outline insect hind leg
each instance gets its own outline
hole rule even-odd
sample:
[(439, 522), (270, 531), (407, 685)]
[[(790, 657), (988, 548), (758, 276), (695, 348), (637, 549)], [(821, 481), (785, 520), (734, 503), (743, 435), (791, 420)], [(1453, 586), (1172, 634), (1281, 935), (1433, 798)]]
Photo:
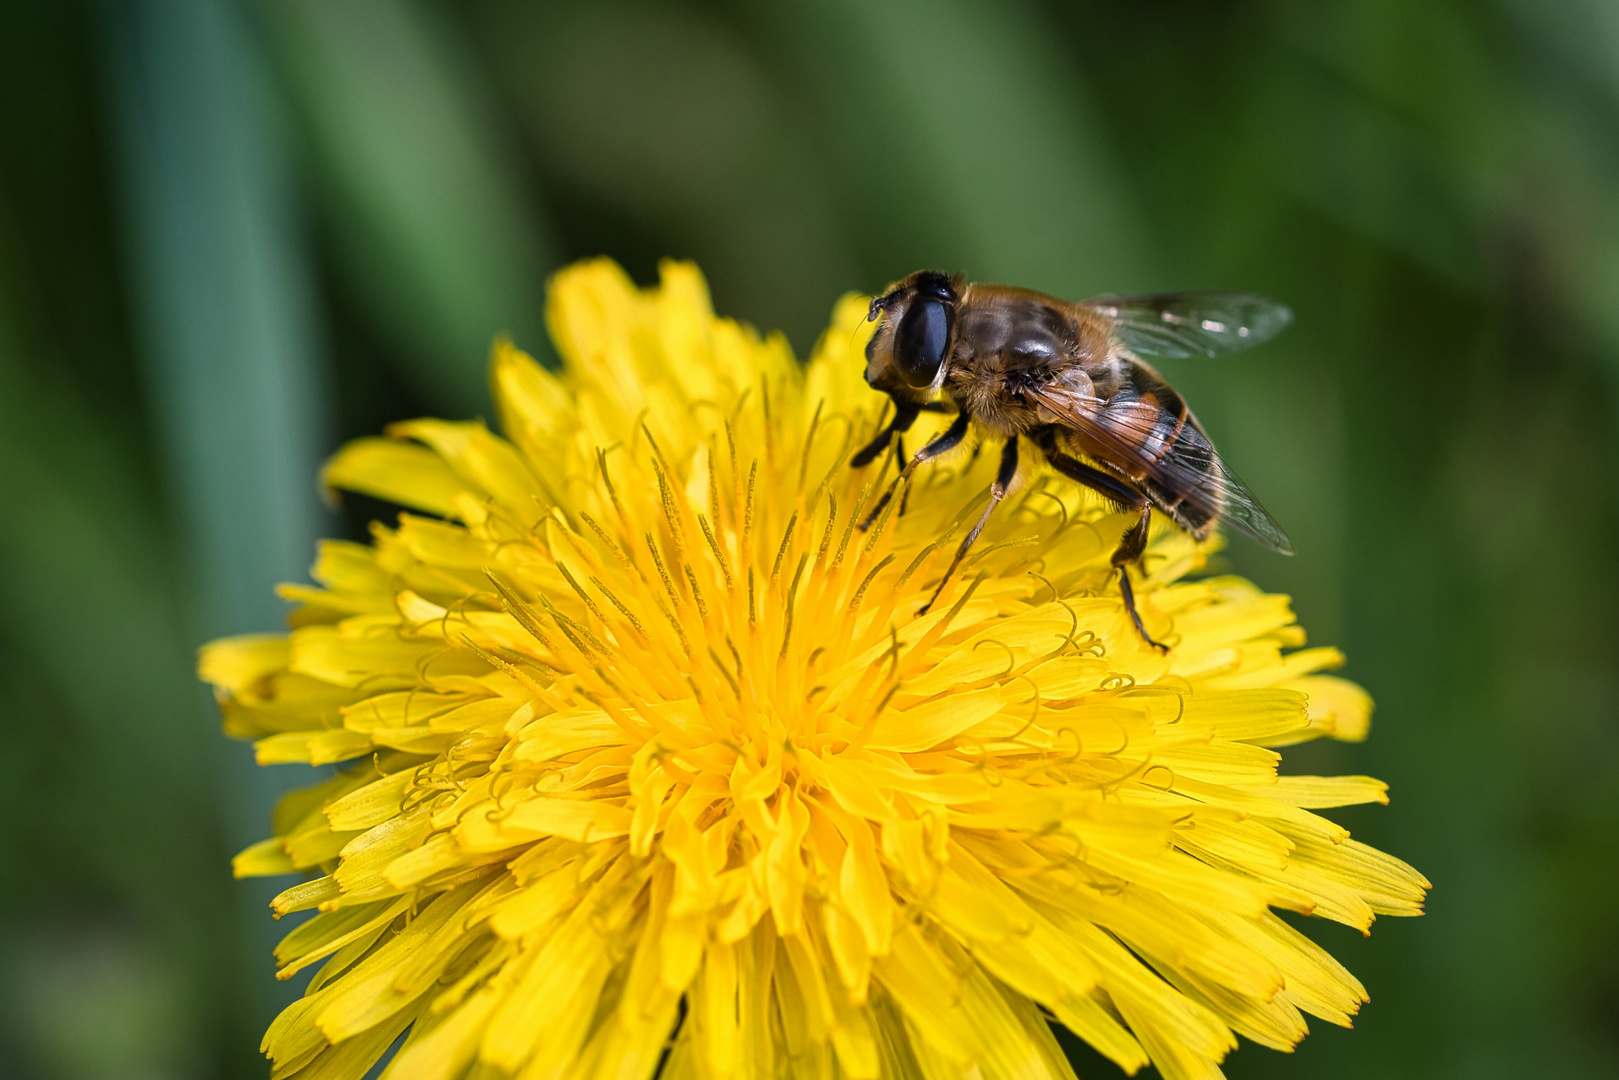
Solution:
[(1162, 653), (1168, 653), (1168, 647), (1151, 637), (1144, 626), (1135, 602), (1133, 588), (1129, 578), (1129, 565), (1133, 563), (1139, 566), (1147, 542), (1151, 508), (1149, 503), (1141, 507), (1138, 522), (1127, 531), (1110, 560), (1119, 572), (1121, 596), (1137, 632), (1146, 643)]
[(1128, 564), (1117, 564), (1121, 595), (1126, 609), (1138, 634), (1146, 644), (1163, 654), (1169, 653), (1169, 647), (1150, 636), (1144, 626), (1135, 602), (1133, 587), (1129, 579)]
[(1137, 522), (1125, 533), (1111, 558), (1112, 565), (1118, 569), (1121, 597), (1135, 629), (1144, 642), (1161, 653), (1168, 653), (1168, 646), (1151, 637), (1145, 628), (1137, 606), (1128, 568), (1131, 563), (1139, 565), (1147, 543), (1152, 504), (1145, 493), (1124, 481), (1058, 451), (1048, 435), (1039, 442), (1047, 461), (1061, 474), (1097, 492), (1113, 502), (1136, 509), (1139, 515)]

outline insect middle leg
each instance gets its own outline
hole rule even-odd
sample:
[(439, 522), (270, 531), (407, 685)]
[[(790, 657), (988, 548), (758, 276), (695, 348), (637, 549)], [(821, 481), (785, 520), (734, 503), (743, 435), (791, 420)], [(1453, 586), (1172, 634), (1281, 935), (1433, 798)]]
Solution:
[(991, 486), (989, 502), (977, 521), (959, 546), (953, 559), (931, 597), (917, 612), (918, 617), (925, 614), (934, 603), (984, 529), (992, 513), (1005, 496), (1016, 474), (1019, 460), (1018, 447), (1018, 438), (1015, 434), (1008, 438), (1003, 447), (1000, 465), (996, 478)]
[(892, 498), (899, 485), (908, 479), (917, 466), (956, 447), (965, 438), (972, 419), (967, 412), (961, 411), (948, 429), (931, 440), (914, 455), (887, 489), (860, 526), (863, 531), (869, 528)]
[[(895, 435), (896, 460), (902, 462), (906, 460), (905, 442), (904, 433)], [(900, 495), (900, 502), (897, 512), (899, 516), (904, 516), (907, 511), (911, 489), (908, 485)], [(922, 411), (939, 413), (948, 412), (942, 402), (928, 402), (917, 407)], [(974, 459), (981, 448), (981, 444), (973, 448)]]
[(852, 467), (860, 468), (869, 464), (886, 449), (895, 436), (899, 434), (899, 456), (902, 461), (904, 457), (902, 433), (908, 431), (922, 412), (938, 413), (948, 411), (942, 402), (932, 402), (916, 403), (893, 399), (895, 407), (895, 415), (892, 421), (885, 427), (865, 446), (852, 457), (850, 463)]
[(1097, 492), (1113, 502), (1136, 509), (1139, 516), (1137, 522), (1125, 533), (1111, 558), (1112, 565), (1118, 569), (1121, 595), (1126, 609), (1137, 632), (1146, 643), (1161, 652), (1168, 653), (1168, 647), (1152, 638), (1145, 629), (1136, 604), (1128, 569), (1130, 563), (1139, 564), (1147, 543), (1152, 503), (1143, 492), (1126, 482), (1058, 451), (1047, 439), (1040, 443), (1047, 460), (1059, 473)]

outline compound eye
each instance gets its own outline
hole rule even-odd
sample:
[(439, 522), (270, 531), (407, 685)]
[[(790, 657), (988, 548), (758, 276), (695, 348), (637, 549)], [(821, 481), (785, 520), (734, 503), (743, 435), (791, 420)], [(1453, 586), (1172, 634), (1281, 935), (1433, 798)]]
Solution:
[(943, 301), (929, 298), (919, 298), (911, 304), (897, 327), (893, 348), (894, 363), (905, 383), (916, 390), (931, 386), (943, 361), (949, 338), (949, 313)]

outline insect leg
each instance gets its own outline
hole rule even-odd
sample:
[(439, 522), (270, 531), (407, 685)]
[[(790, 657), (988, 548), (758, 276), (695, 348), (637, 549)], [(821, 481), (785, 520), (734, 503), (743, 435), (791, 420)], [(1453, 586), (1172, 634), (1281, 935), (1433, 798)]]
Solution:
[[(896, 438), (896, 459), (903, 462), (906, 458), (905, 444), (903, 434), (898, 434)], [(901, 494), (900, 503), (897, 512), (901, 517), (906, 513), (910, 491), (909, 486)]]
[(891, 499), (898, 486), (907, 480), (916, 467), (956, 447), (965, 438), (972, 418), (966, 411), (961, 411), (948, 429), (938, 435), (916, 453), (886, 490), (860, 527), (863, 531), (869, 528)]
[(965, 556), (983, 531), (992, 513), (1005, 496), (1015, 476), (1018, 465), (1018, 437), (1014, 435), (1004, 443), (998, 474), (991, 486), (989, 503), (958, 548), (953, 559), (931, 597), (917, 612), (918, 616), (925, 614), (935, 602)]
[(1047, 440), (1042, 440), (1041, 446), (1049, 463), (1061, 474), (1096, 491), (1114, 502), (1135, 508), (1139, 514), (1138, 521), (1123, 537), (1110, 562), (1119, 570), (1121, 597), (1134, 626), (1143, 640), (1158, 651), (1167, 653), (1168, 647), (1152, 638), (1145, 629), (1136, 605), (1133, 588), (1128, 575), (1128, 563), (1139, 563), (1147, 542), (1151, 503), (1146, 495), (1128, 483), (1056, 450)]
[(1115, 551), (1111, 559), (1113, 566), (1121, 566), (1127, 563), (1139, 561), (1146, 547), (1150, 514), (1150, 504), (1144, 503), (1139, 507), (1139, 521), (1127, 531), (1121, 539), (1119, 547)]
[(869, 443), (854, 455), (850, 465), (855, 468), (862, 468), (870, 463), (887, 448), (895, 434), (909, 429), (915, 421), (921, 410), (916, 404), (894, 401), (896, 411), (893, 420)]
[[(930, 401), (917, 406), (920, 411), (934, 413), (949, 413), (948, 407), (942, 401)], [(897, 460), (902, 461), (906, 460), (905, 443), (903, 434), (896, 434), (895, 440)], [(901, 501), (897, 512), (901, 517), (907, 512), (910, 489), (908, 485), (901, 495)], [(974, 447), (974, 454), (978, 453), (978, 447)]]
[(1128, 574), (1128, 565), (1118, 564), (1121, 597), (1139, 635), (1147, 644), (1159, 652), (1166, 654), (1170, 651), (1168, 646), (1151, 637), (1145, 629), (1136, 606), (1133, 590)]
[(1111, 561), (1119, 571), (1121, 596), (1136, 628), (1142, 639), (1160, 652), (1168, 653), (1168, 647), (1152, 638), (1145, 629), (1136, 606), (1132, 587), (1128, 573), (1128, 565), (1133, 562), (1139, 566), (1147, 541), (1150, 516), (1150, 505), (1143, 505), (1140, 509), (1139, 521), (1124, 536)]

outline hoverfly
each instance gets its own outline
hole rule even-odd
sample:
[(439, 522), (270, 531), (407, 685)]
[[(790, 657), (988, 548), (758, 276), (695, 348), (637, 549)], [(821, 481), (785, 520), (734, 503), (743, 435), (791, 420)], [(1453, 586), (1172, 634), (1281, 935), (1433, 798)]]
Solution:
[(870, 523), (916, 467), (957, 447), (975, 424), (986, 439), (1003, 441), (999, 471), (990, 489), (988, 505), (960, 545), (950, 566), (920, 615), (932, 606), (1006, 494), (1018, 470), (1020, 442), (1025, 440), (1060, 474), (1139, 514), (1112, 556), (1126, 608), (1140, 637), (1162, 652), (1167, 647), (1148, 636), (1135, 604), (1128, 566), (1141, 563), (1153, 508), (1200, 540), (1222, 522), (1274, 552), (1293, 553), (1285, 533), (1221, 459), (1185, 401), (1139, 354), (1172, 357), (1212, 356), (1253, 346), (1273, 337), (1292, 321), (1288, 307), (1264, 297), (1243, 293), (1189, 292), (1071, 302), (1022, 288), (975, 283), (933, 271), (919, 271), (897, 283), (871, 302), (868, 319), (879, 324), (867, 347), (867, 384), (889, 395), (896, 411), (890, 423), (851, 460), (854, 467), (867, 466), (898, 437), (898, 456), (904, 460), (903, 435), (923, 411), (945, 411), (940, 394), (958, 410), (952, 425), (911, 456), (865, 523)]

